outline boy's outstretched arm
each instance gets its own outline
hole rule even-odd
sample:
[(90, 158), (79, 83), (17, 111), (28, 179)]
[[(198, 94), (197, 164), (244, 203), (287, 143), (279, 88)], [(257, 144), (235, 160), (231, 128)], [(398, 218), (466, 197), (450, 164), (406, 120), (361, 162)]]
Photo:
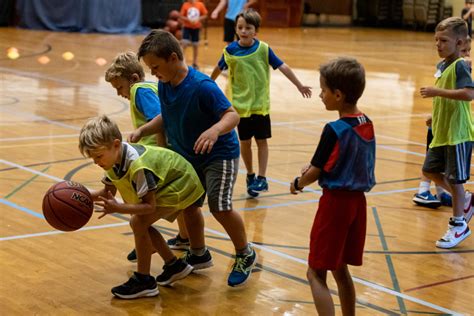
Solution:
[(312, 94), (311, 87), (307, 86), (303, 86), (289, 66), (287, 64), (283, 63), (278, 69), (295, 85), (303, 96), (304, 97), (310, 98)]
[(239, 114), (235, 110), (232, 106), (223, 113), (219, 121), (212, 126), (201, 134), (195, 143), (194, 148), (193, 147), (195, 153), (198, 154), (210, 153), (219, 136), (230, 132), (239, 124), (240, 118)]
[(321, 169), (311, 165), (310, 165), (302, 170), (302, 175), (299, 177), (297, 177), (291, 182), (290, 187), (290, 191), (293, 195), (299, 193), (296, 191), (302, 191), (304, 187), (318, 180), (321, 174)]
[(218, 65), (217, 64), (213, 71), (210, 77), (211, 77), (211, 79), (215, 81), (216, 79), (221, 73), (222, 72)]
[(141, 126), (134, 131), (128, 136), (127, 141), (130, 142), (135, 143), (139, 141), (142, 137), (150, 135), (159, 133), (163, 133), (163, 122), (161, 114), (152, 119), (152, 120)]
[(220, 0), (220, 1), (216, 7), (211, 14), (211, 18), (213, 19), (217, 19), (219, 12), (226, 6), (227, 2), (226, 0)]
[(141, 200), (143, 201), (137, 204), (123, 203), (118, 202), (109, 191), (106, 197), (101, 196), (99, 197), (100, 201), (95, 203), (97, 205), (102, 208), (99, 210), (95, 211), (103, 213), (99, 218), (99, 219), (103, 217), (108, 214), (114, 213), (129, 214), (136, 214), (141, 215), (148, 214), (152, 213), (156, 211), (155, 192), (150, 190)]
[(435, 87), (423, 87), (420, 89), (420, 93), (423, 98), (434, 97), (439, 96), (437, 97), (442, 97), (450, 99), (468, 101), (472, 101), (474, 98), (474, 89), (470, 88), (456, 89), (443, 89)]

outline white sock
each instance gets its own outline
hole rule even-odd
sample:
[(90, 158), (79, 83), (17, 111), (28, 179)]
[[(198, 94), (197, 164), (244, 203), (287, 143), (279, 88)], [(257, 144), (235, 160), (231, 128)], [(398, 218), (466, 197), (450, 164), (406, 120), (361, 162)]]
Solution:
[(430, 181), (421, 181), (419, 187), (418, 194), (421, 194), (422, 193), (430, 190)]

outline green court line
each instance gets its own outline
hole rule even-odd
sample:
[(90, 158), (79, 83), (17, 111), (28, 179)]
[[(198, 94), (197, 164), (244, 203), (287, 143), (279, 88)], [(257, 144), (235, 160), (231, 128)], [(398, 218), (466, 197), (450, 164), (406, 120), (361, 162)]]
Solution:
[[(24, 187), (36, 179), (40, 175), (34, 175), (34, 176), (23, 183), (16, 188), (11, 192), (4, 197), (6, 199), (7, 199), (15, 194)], [(41, 171), (41, 172), (45, 172), (52, 166), (48, 166), (42, 170)]]
[[(393, 286), (393, 290), (397, 291), (397, 292), (401, 293), (400, 287), (398, 281), (392, 260), (390, 253), (385, 255), (386, 260)], [(374, 219), (375, 220), (382, 247), (385, 252), (389, 250), (378, 214), (376, 207), (372, 207)], [(397, 296), (398, 303), (400, 312), (404, 315), (407, 313), (406, 307), (403, 298)]]

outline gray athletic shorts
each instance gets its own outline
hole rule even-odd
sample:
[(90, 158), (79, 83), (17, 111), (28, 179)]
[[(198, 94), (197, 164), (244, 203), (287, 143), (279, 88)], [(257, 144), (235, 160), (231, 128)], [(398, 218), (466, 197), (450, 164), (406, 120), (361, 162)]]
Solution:
[[(232, 195), (238, 172), (239, 164), (239, 158), (228, 160), (217, 160), (212, 162), (203, 168), (196, 171), (207, 194), (209, 207), (211, 212), (229, 211), (232, 210)], [(204, 202), (205, 194), (193, 205), (202, 206)]]
[(461, 184), (467, 182), (470, 177), (470, 169), (472, 150), (473, 142), (467, 142), (451, 146), (444, 146), (429, 148), (424, 162), (423, 171), (430, 173), (444, 173), (449, 182), (455, 184)]

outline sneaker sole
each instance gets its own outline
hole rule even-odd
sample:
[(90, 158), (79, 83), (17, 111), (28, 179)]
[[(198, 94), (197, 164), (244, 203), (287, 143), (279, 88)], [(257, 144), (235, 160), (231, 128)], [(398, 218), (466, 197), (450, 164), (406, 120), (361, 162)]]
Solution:
[(212, 258), (210, 261), (198, 264), (191, 266), (195, 269), (193, 270), (200, 270), (212, 267), (213, 265), (213, 263)]
[(112, 292), (113, 295), (119, 298), (124, 299), (134, 299), (142, 297), (153, 297), (158, 295), (159, 293), (159, 289), (157, 288), (153, 289), (148, 289), (135, 294), (130, 295), (126, 295)]
[(450, 244), (444, 243), (446, 244), (439, 243), (439, 241), (436, 242), (436, 247), (444, 249), (448, 249), (453, 248), (463, 241), (464, 240), (469, 236), (471, 235), (471, 230), (470, 230), (465, 234), (464, 234), (462, 238), (460, 238), (454, 243), (448, 243)]
[(194, 267), (193, 267), (188, 264), (184, 270), (179, 273), (173, 275), (169, 280), (161, 282), (156, 281), (158, 285), (163, 286), (169, 285), (188, 276), (194, 269)]
[(413, 202), (419, 206), (421, 206), (431, 208), (437, 208), (441, 206), (442, 205), (440, 201), (428, 201), (415, 198), (413, 198)]
[(245, 285), (248, 281), (252, 273), (252, 271), (255, 266), (256, 265), (258, 256), (256, 252), (255, 253), (255, 259), (251, 266), (251, 268), (248, 277), (241, 283), (232, 285), (228, 283), (228, 286), (233, 287), (239, 287)]

